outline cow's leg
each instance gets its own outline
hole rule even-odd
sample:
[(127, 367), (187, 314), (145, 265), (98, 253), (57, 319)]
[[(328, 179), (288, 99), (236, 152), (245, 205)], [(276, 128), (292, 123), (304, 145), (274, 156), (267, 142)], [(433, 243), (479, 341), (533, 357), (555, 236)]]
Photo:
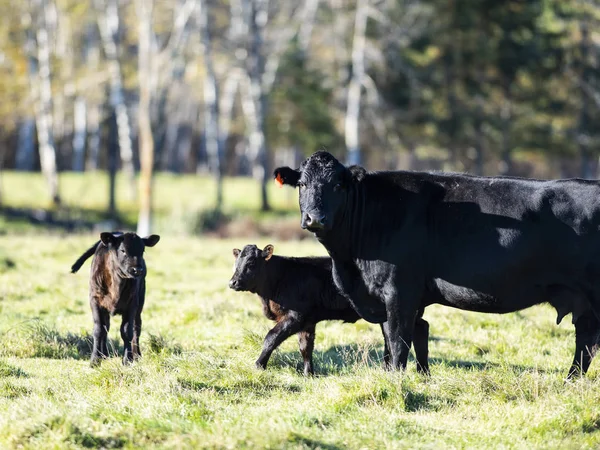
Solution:
[(405, 370), (413, 338), (413, 334), (418, 310), (416, 300), (421, 296), (411, 292), (409, 282), (398, 281), (394, 286), (402, 286), (403, 291), (401, 295), (395, 291), (395, 287), (393, 288), (388, 287), (386, 299), (387, 325), (389, 342), (392, 364), (392, 368), (398, 370)]
[(415, 321), (415, 325), (413, 337), (413, 343), (417, 365), (417, 371), (425, 375), (429, 375), (428, 354), (429, 323), (421, 317), (423, 313), (421, 310), (419, 315)]
[(594, 313), (590, 312), (579, 317), (575, 325), (576, 333), (576, 348), (573, 362), (568, 374), (568, 379), (572, 379), (578, 376), (584, 375), (587, 371), (593, 358), (599, 349), (600, 341), (600, 322), (597, 318)]
[(385, 322), (380, 324), (384, 340), (384, 368), (386, 369), (390, 369), (391, 367), (391, 358), (389, 344), (389, 339), (388, 335), (389, 331), (387, 326), (387, 322)]
[(304, 376), (314, 375), (313, 360), (313, 355), (315, 335), (315, 324), (310, 324), (298, 333), (299, 344), (299, 348), (304, 362)]
[(279, 345), (289, 337), (302, 329), (304, 324), (299, 318), (289, 315), (287, 317), (275, 325), (267, 334), (264, 340), (263, 349), (255, 364), (257, 368), (265, 369), (272, 352), (279, 346)]
[(99, 306), (95, 298), (90, 301), (94, 323), (93, 334), (93, 347), (90, 362), (91, 367), (99, 364), (101, 358), (105, 358), (108, 356), (107, 339), (108, 333), (110, 326), (110, 317), (109, 312)]
[(132, 346), (133, 334), (134, 314), (130, 313), (124, 313), (122, 317), (122, 321), (120, 329), (121, 336), (124, 344), (123, 364), (127, 364), (133, 361)]

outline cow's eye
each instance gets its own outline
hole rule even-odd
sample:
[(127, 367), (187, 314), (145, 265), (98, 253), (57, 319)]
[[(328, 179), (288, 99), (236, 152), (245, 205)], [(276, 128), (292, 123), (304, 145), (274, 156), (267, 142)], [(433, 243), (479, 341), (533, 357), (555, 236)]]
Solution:
[(123, 249), (120, 249), (120, 251), (123, 255), (124, 254), (127, 252)]
[(342, 184), (340, 183), (336, 183), (338, 184), (335, 184), (333, 188), (334, 192), (337, 192), (342, 189)]
[(298, 184), (299, 188), (303, 189), (304, 187), (305, 189), (306, 185), (304, 182), (299, 182)]

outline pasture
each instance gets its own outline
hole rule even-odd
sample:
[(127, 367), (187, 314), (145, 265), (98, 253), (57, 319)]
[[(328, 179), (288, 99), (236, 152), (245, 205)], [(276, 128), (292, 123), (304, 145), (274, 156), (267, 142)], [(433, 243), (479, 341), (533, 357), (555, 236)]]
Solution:
[[(227, 287), (233, 264), (232, 248), (249, 243), (274, 244), (277, 255), (320, 255), (325, 253), (314, 239), (284, 242), (266, 237), (245, 237), (224, 239), (191, 237), (167, 230), (174, 214), (163, 205), (180, 204), (178, 192), (164, 176), (157, 185), (160, 243), (146, 252), (148, 287), (141, 340), (142, 360), (125, 368), (121, 363), (122, 346), (116, 320), (110, 330), (113, 356), (96, 369), (89, 368), (92, 320), (87, 298), (89, 262), (75, 275), (69, 273), (70, 264), (98, 237), (94, 234), (67, 236), (58, 232), (6, 232), (0, 238), (0, 448), (386, 448), (599, 448), (600, 442), (600, 361), (594, 361), (587, 377), (570, 383), (564, 381), (574, 347), (574, 332), (568, 316), (556, 327), (556, 312), (546, 305), (503, 316), (463, 312), (439, 306), (427, 308), (424, 318), (430, 322), (431, 377), (418, 376), (412, 359), (406, 373), (392, 373), (382, 370), (383, 343), (379, 327), (362, 321), (355, 324), (319, 323), (315, 349), (315, 378), (303, 378), (296, 337), (291, 338), (275, 352), (265, 372), (254, 368), (264, 335), (273, 324), (262, 316), (260, 300), (252, 294), (234, 292)], [(280, 190), (273, 202), (294, 212), (295, 198)], [(8, 203), (30, 205), (31, 199), (19, 200), (15, 189), (6, 192)], [(199, 193), (192, 177), (176, 181)], [(92, 188), (86, 198), (90, 209), (98, 208)], [(226, 207), (236, 209), (229, 199), (242, 198), (230, 190)], [(84, 182), (73, 175), (70, 186)]]

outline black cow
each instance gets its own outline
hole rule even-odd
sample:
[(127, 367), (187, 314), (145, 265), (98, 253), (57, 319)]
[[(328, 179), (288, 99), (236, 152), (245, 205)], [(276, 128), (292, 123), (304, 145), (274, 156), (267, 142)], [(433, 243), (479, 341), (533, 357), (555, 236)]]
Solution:
[(100, 358), (108, 357), (107, 337), (110, 326), (110, 316), (117, 314), (122, 315), (121, 334), (124, 344), (123, 364), (129, 363), (140, 356), (139, 341), (142, 324), (141, 315), (145, 300), (145, 285), (146, 267), (143, 255), (145, 247), (153, 247), (161, 238), (157, 235), (152, 235), (146, 238), (141, 238), (136, 233), (103, 232), (100, 239), (82, 255), (72, 266), (71, 272), (75, 274), (89, 257), (94, 256), (91, 268), (89, 298), (94, 321), (93, 340), (93, 348), (91, 356), (91, 366), (97, 365)]
[(298, 187), (302, 227), (312, 231), (333, 259), (333, 275), (336, 285), (350, 300), (361, 316), (372, 322), (386, 322), (393, 368), (405, 368), (412, 339), (416, 346), (426, 346), (427, 334), (418, 319), (427, 305), (437, 303), (467, 310), (490, 313), (508, 313), (546, 302), (557, 309), (559, 323), (566, 314), (571, 313), (576, 330), (576, 350), (569, 377), (586, 372), (600, 343), (600, 188), (599, 182), (578, 179), (547, 181), (502, 177), (481, 177), (462, 174), (425, 173), (402, 171), (369, 173), (359, 166), (346, 167), (328, 152), (317, 152), (303, 162), (298, 171), (285, 167), (275, 170), (276, 181)]
[[(318, 322), (326, 320), (342, 320), (349, 323), (355, 322), (361, 318), (345, 298), (338, 293), (332, 279), (331, 259), (327, 257), (286, 257), (273, 255), (274, 246), (268, 244), (262, 251), (256, 245), (246, 245), (242, 250), (234, 249), (233, 254), (236, 259), (234, 274), (229, 283), (229, 287), (237, 291), (247, 291), (258, 294), (262, 298), (264, 316), (278, 323), (265, 336), (262, 352), (256, 362), (258, 368), (265, 368), (272, 353), (280, 344), (293, 334), (298, 333), (300, 351), (304, 361), (304, 375), (314, 374), (312, 357), (315, 335), (315, 327)], [(389, 363), (389, 351), (386, 343), (384, 354), (384, 360)]]

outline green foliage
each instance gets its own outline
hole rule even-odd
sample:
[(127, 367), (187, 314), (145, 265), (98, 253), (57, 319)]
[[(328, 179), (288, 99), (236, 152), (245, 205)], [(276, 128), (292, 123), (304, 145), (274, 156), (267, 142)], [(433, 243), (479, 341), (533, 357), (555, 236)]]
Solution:
[(306, 58), (294, 44), (282, 59), (277, 84), (270, 96), (270, 111), (267, 136), (272, 146), (297, 147), (307, 155), (319, 148), (337, 148), (343, 143), (336, 129), (331, 109), (329, 105), (333, 99), (332, 89), (327, 87), (326, 77), (316, 68), (310, 67)]

